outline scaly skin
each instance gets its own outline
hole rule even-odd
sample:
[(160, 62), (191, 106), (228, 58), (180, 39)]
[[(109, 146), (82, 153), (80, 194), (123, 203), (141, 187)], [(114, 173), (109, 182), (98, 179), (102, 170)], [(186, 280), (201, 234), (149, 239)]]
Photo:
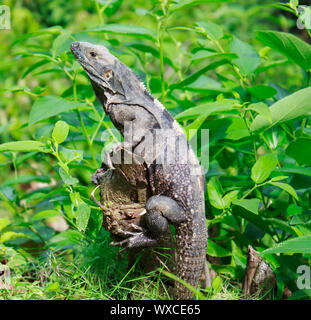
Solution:
[[(130, 148), (135, 155), (141, 158), (146, 170), (146, 178), (151, 195), (147, 200), (145, 220), (149, 230), (147, 234), (142, 232), (114, 245), (121, 245), (126, 248), (145, 247), (153, 245), (167, 234), (170, 223), (176, 226), (177, 276), (197, 288), (206, 263), (207, 230), (206, 226), (204, 201), (205, 179), (197, 158), (187, 141), (183, 131), (161, 103), (153, 97), (130, 69), (123, 64), (104, 47), (84, 42), (74, 42), (71, 46), (72, 53), (85, 70), (92, 84), (95, 94), (116, 127), (124, 136), (128, 136), (127, 142), (122, 144), (122, 148)], [(177, 299), (192, 299), (194, 293), (176, 281), (175, 295)], [(113, 157), (120, 146), (119, 144), (108, 154), (105, 163), (113, 170), (116, 162)], [(174, 161), (166, 160), (170, 155), (175, 155)], [(176, 140), (172, 142), (169, 138), (173, 135)], [(126, 127), (129, 122), (132, 128)], [(180, 149), (175, 149), (177, 144)]]

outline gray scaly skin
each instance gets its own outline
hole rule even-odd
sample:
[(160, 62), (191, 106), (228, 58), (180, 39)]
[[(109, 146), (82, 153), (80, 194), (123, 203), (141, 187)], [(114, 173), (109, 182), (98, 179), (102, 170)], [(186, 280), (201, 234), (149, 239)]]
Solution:
[[(131, 148), (132, 152), (141, 158), (146, 168), (148, 185), (151, 196), (147, 198), (145, 220), (150, 232), (139, 232), (116, 244), (128, 248), (154, 246), (161, 237), (167, 233), (170, 223), (176, 227), (177, 276), (196, 288), (206, 266), (207, 229), (206, 225), (204, 200), (205, 179), (196, 156), (188, 143), (183, 131), (162, 104), (149, 93), (131, 70), (110, 53), (106, 47), (83, 42), (74, 42), (71, 46), (71, 50), (88, 75), (96, 95), (113, 123), (123, 136), (128, 133), (126, 123), (131, 123), (132, 127), (129, 141), (117, 145), (107, 156), (106, 163), (110, 168), (114, 168), (113, 154), (120, 148)], [(192, 299), (194, 293), (176, 281), (176, 299)], [(170, 130), (183, 148), (175, 149), (176, 144), (169, 144), (166, 130)], [(187, 161), (163, 161), (163, 157), (174, 154), (187, 157)]]

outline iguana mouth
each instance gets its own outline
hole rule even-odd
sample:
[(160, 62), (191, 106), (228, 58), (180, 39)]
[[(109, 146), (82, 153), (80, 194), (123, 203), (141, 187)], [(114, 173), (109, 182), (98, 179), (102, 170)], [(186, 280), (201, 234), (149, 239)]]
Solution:
[(87, 62), (88, 60), (85, 54), (80, 45), (80, 42), (73, 42), (71, 45), (71, 51), (77, 60), (81, 65), (86, 72), (90, 79), (92, 81), (103, 88), (106, 92), (106, 90), (111, 94), (116, 94), (117, 92), (113, 90), (109, 84), (98, 72), (94, 67), (92, 64)]

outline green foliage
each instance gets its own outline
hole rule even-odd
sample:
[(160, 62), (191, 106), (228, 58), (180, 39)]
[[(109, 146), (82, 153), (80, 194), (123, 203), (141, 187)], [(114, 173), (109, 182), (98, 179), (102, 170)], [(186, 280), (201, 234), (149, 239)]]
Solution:
[[(2, 59), (0, 77), (0, 243), (0, 259), (11, 269), (13, 286), (28, 290), (15, 292), (19, 297), (32, 299), (127, 298), (129, 293), (137, 298), (171, 298), (167, 292), (160, 294), (161, 277), (175, 277), (162, 270), (136, 278), (132, 269), (127, 273), (125, 263), (119, 263), (117, 249), (108, 247), (109, 235), (102, 227), (103, 219), (102, 211), (89, 199), (92, 191), (91, 176), (100, 165), (102, 148), (110, 146), (120, 139), (96, 98), (86, 75), (69, 50), (71, 41), (87, 41), (107, 46), (120, 60), (136, 71), (147, 87), (169, 110), (191, 139), (195, 137), (192, 130), (209, 129), (209, 146), (205, 140), (198, 146), (198, 156), (209, 148), (209, 169), (207, 173), (206, 212), (208, 226), (217, 230), (209, 240), (207, 254), (218, 259), (209, 265), (217, 274), (210, 289), (201, 291), (193, 289), (198, 299), (224, 296), (222, 291), (228, 283), (242, 283), (246, 266), (247, 245), (255, 247), (271, 265), (277, 275), (279, 290), (287, 286), (297, 298), (302, 297), (295, 286), (297, 265), (310, 263), (310, 237), (311, 233), (310, 200), (311, 181), (310, 158), (310, 74), (311, 48), (299, 30), (294, 28), (296, 21), (282, 15), (281, 8), (298, 16), (296, 1), (280, 4), (273, 8), (268, 1), (233, 2), (229, 1), (81, 1), (74, 4), (62, 1), (45, 1), (36, 7), (37, 1), (5, 1), (13, 9), (14, 25), (12, 30), (0, 30), (0, 53)], [(30, 280), (24, 277), (32, 272), (34, 276)], [(236, 298), (240, 296), (240, 290), (233, 291)], [(6, 298), (14, 297), (8, 292)]]

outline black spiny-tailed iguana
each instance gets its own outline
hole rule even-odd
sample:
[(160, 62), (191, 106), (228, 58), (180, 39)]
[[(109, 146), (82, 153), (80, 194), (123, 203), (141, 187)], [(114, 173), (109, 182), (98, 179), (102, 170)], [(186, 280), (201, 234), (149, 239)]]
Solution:
[[(146, 178), (151, 196), (146, 201), (146, 212), (144, 217), (150, 233), (143, 232), (131, 233), (129, 237), (118, 244), (126, 248), (144, 247), (156, 245), (159, 238), (168, 232), (169, 222), (176, 227), (177, 276), (196, 288), (206, 266), (207, 232), (204, 201), (205, 179), (197, 158), (190, 146), (183, 131), (162, 104), (149, 93), (131, 70), (110, 53), (106, 47), (85, 42), (74, 42), (71, 46), (71, 50), (88, 75), (96, 95), (113, 123), (123, 136), (128, 136), (124, 143), (117, 145), (107, 156), (106, 163), (110, 168), (114, 168), (114, 160), (113, 155), (119, 147), (129, 149), (140, 158), (146, 169)], [(176, 283), (176, 299), (193, 299), (193, 293), (180, 283)]]

